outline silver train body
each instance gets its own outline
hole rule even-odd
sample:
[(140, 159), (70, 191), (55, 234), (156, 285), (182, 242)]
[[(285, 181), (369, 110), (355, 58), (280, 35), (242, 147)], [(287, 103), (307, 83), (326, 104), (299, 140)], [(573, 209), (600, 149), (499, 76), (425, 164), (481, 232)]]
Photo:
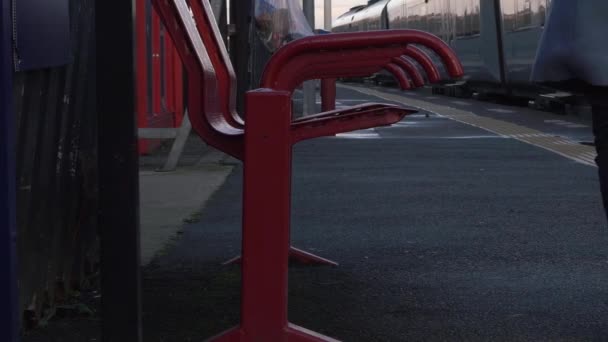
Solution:
[(531, 72), (551, 0), (380, 0), (365, 6), (356, 7), (336, 19), (333, 26), (333, 32), (344, 32), (406, 28), (423, 30), (439, 36), (452, 47), (460, 58), (465, 69), (465, 87), (475, 92), (502, 93), (527, 96), (539, 92), (539, 88), (530, 83)]

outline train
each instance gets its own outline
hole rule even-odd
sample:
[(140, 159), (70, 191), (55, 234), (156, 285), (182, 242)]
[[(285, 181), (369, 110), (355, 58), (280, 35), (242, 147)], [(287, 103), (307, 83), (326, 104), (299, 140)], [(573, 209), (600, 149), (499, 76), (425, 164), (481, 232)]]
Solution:
[(354, 7), (337, 18), (333, 24), (332, 32), (345, 32), (396, 29), (404, 28), (421, 30), (435, 34), (449, 44), (461, 59), (466, 75), (461, 82), (447, 84), (461, 94), (495, 94), (523, 98), (552, 98), (552, 94), (565, 99), (571, 98), (572, 94), (567, 94), (531, 83), (530, 76), (549, 8), (552, 0), (373, 0), (364, 5)]

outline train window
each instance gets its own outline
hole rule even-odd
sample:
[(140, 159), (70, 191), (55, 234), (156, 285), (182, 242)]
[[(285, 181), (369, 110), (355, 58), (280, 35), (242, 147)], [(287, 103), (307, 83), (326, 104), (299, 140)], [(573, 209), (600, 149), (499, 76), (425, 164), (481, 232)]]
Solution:
[(408, 6), (408, 28), (417, 29), (421, 29), (420, 24), (420, 18), (419, 7), (418, 5)]
[(544, 26), (546, 13), (546, 0), (515, 0), (514, 22), (511, 30), (516, 30)]
[(534, 22), (535, 21), (536, 26), (544, 26), (545, 24), (547, 8), (547, 1), (545, 0), (536, 0), (537, 3), (535, 9), (536, 9)]
[(463, 0), (464, 16), (464, 36), (469, 36), (470, 34), (471, 29), (470, 14), (470, 0), (465, 0), (464, 2)]
[(427, 5), (429, 18), (429, 28), (430, 32), (436, 35), (441, 37), (441, 22), (440, 11), (438, 1), (430, 0)]
[(457, 38), (467, 37), (480, 34), (480, 0), (461, 0), (457, 2), (454, 2), (458, 4), (454, 10), (453, 16), (455, 17), (455, 21), (456, 29), (455, 33)]
[(471, 3), (471, 33), (472, 35), (476, 35), (480, 34), (480, 0), (472, 0)]
[(428, 15), (427, 4), (423, 3), (419, 5), (420, 17), (420, 29), (424, 31), (429, 31), (429, 19)]
[[(534, 27), (539, 27), (544, 26), (546, 15), (547, 0), (514, 0), (513, 12), (507, 12), (506, 8), (502, 8), (505, 12), (505, 30), (510, 31), (524, 29)], [(512, 14), (512, 22), (507, 22), (507, 18)]]
[(460, 5), (456, 7), (454, 15), (455, 15), (456, 27), (456, 37), (463, 37), (466, 35), (465, 20), (466, 20), (465, 13), (465, 6), (460, 1)]
[(501, 0), (501, 4), (503, 15), (503, 28), (505, 32), (513, 31), (515, 28), (515, 23), (516, 13), (515, 4), (517, 0)]

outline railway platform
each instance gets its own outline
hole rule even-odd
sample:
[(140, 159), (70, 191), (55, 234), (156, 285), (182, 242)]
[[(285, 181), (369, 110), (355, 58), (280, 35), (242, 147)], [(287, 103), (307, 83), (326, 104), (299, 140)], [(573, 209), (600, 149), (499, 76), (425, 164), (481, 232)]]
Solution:
[[(292, 265), (289, 275), (289, 317), (295, 323), (344, 341), (491, 340), (601, 340), (608, 331), (608, 305), (605, 285), (608, 279), (608, 238), (593, 159), (589, 123), (576, 118), (477, 101), (434, 96), (424, 92), (395, 93), (392, 89), (349, 83), (338, 87), (338, 106), (368, 101), (407, 103), (422, 110), (392, 126), (359, 131), (297, 144), (294, 151), (293, 176), (292, 238), (293, 244), (341, 263), (338, 267)], [(199, 221), (186, 224), (174, 245), (153, 259), (143, 272), (144, 340), (189, 341), (208, 337), (239, 322), (239, 266), (221, 266), (222, 261), (240, 253), (242, 168), (237, 165), (224, 183), (202, 209)]]

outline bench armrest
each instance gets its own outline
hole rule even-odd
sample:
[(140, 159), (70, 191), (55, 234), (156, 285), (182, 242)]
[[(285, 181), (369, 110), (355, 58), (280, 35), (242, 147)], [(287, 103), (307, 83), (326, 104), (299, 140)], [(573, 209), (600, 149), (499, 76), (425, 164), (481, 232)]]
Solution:
[[(358, 76), (357, 71), (359, 54), (364, 53), (370, 49), (378, 49), (383, 50), (393, 48), (394, 55), (390, 59), (406, 54), (411, 54), (412, 48), (409, 44), (416, 44), (424, 46), (432, 50), (439, 55), (446, 67), (451, 78), (459, 78), (464, 74), (462, 66), (452, 49), (439, 38), (431, 34), (416, 30), (389, 30), (385, 31), (362, 32), (321, 35), (302, 38), (285, 45), (274, 54), (266, 66), (262, 78), (261, 87), (266, 88), (288, 90), (294, 84), (299, 84), (303, 80), (321, 78)], [(383, 68), (391, 62), (377, 57), (374, 61), (378, 70)], [(326, 69), (321, 65), (331, 65), (333, 71), (331, 75), (325, 75), (321, 72)], [(309, 62), (317, 54), (322, 54), (325, 58), (321, 61)], [(433, 73), (431, 80), (435, 80), (435, 70), (426, 70)], [(371, 62), (372, 56), (367, 60)], [(303, 75), (307, 75), (305, 79), (303, 79)]]

